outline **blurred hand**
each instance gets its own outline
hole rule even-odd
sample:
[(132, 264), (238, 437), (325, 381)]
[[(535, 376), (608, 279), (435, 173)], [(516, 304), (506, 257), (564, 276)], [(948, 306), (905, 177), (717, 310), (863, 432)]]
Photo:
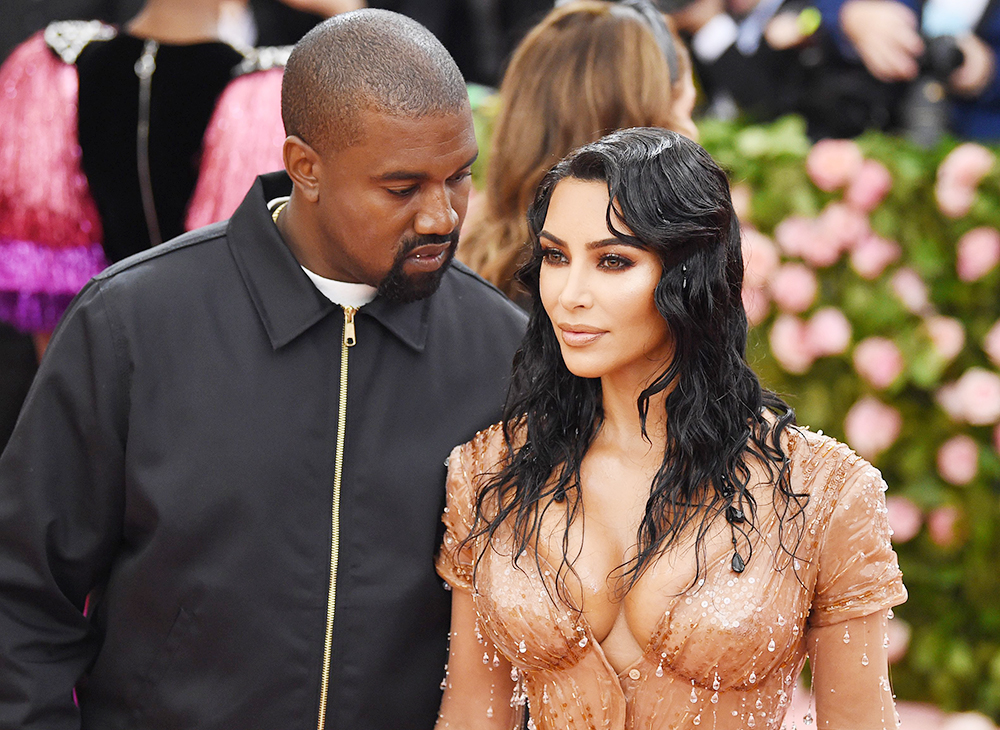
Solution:
[(670, 14), (676, 25), (678, 31), (691, 35), (696, 33), (710, 20), (714, 17), (725, 12), (724, 0), (697, 0), (681, 10)]
[(367, 7), (367, 0), (280, 0), (286, 5), (294, 9), (311, 13), (325, 17), (331, 17), (338, 14)]
[(856, 49), (863, 62), (874, 77), (886, 82), (914, 80), (919, 70), (918, 60), (925, 50), (918, 31), (918, 18), (912, 10), (895, 0), (849, 0), (841, 7), (840, 18), (841, 28)]
[(975, 35), (967, 34), (956, 39), (957, 44), (964, 54), (964, 63), (949, 76), (949, 90), (958, 96), (974, 98), (980, 95), (993, 77), (996, 70), (996, 56), (991, 48)]
[(785, 50), (800, 45), (810, 36), (803, 32), (798, 13), (790, 12), (779, 12), (769, 21), (765, 29), (764, 36), (765, 40), (770, 47), (776, 50)]

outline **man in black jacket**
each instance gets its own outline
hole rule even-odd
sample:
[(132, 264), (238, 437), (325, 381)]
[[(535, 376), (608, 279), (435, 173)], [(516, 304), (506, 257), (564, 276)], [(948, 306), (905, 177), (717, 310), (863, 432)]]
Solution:
[(446, 652), (449, 598), (433, 568), (443, 504), (444, 461), (451, 448), (497, 419), (524, 317), (501, 294), (451, 259), (467, 201), (469, 168), (477, 152), (463, 80), (446, 51), (422, 26), (392, 13), (371, 10), (339, 16), (317, 27), (300, 42), (288, 63), (283, 90), (286, 172), (260, 177), (230, 221), (196, 231), (115, 265), (87, 284), (56, 331), (0, 466), (0, 728), (387, 728), (429, 728), (434, 724)]

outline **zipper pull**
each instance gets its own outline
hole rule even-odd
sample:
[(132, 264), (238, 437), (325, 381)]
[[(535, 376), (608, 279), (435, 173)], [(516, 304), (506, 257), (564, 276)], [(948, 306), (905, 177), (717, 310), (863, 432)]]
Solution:
[(356, 345), (356, 334), (354, 318), (359, 308), (350, 306), (343, 306), (345, 318), (344, 327), (344, 334), (343, 343), (345, 347), (350, 347)]

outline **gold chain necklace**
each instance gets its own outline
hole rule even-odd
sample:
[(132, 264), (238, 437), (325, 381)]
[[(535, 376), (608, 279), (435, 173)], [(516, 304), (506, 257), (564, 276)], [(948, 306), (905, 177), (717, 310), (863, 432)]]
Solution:
[(275, 224), (277, 224), (279, 216), (286, 206), (288, 201), (284, 201), (277, 206), (272, 212), (272, 219)]

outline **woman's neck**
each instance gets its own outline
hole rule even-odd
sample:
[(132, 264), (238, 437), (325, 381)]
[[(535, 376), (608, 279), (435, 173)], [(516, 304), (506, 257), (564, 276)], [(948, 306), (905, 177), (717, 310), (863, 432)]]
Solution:
[(214, 0), (148, 0), (140, 12), (126, 24), (126, 31), (133, 36), (171, 44), (189, 44), (219, 40), (220, 1)]

